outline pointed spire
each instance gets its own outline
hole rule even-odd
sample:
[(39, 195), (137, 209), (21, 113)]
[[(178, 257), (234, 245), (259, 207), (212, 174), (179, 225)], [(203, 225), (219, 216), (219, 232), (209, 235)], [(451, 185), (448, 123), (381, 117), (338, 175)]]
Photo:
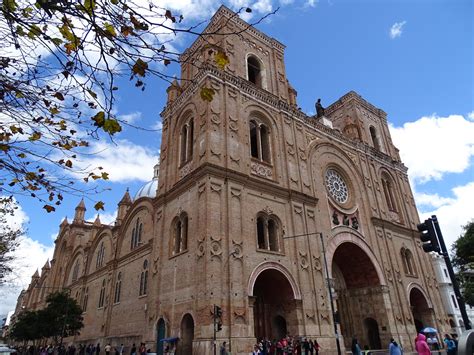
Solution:
[(32, 277), (33, 279), (41, 277), (39, 275), (38, 269), (36, 269), (36, 270)]
[(154, 174), (153, 179), (155, 179), (155, 180), (159, 178), (159, 172), (160, 164), (158, 161), (158, 163), (154, 165)]
[(126, 205), (130, 205), (132, 202), (129, 192), (129, 189), (127, 188), (125, 193), (124, 194), (122, 198), (118, 204), (119, 206), (124, 204)]
[(75, 212), (74, 223), (84, 223), (84, 219), (86, 208), (83, 198), (82, 198), (80, 202), (76, 208), (75, 207)]
[(66, 215), (60, 225), (60, 227), (64, 227), (68, 225), (68, 222), (67, 217)]
[(99, 214), (97, 214), (97, 216), (93, 224), (95, 225), (93, 226), (98, 226), (100, 227), (102, 225), (100, 219)]
[(42, 270), (45, 270), (50, 269), (49, 259), (48, 259), (45, 264), (42, 268)]

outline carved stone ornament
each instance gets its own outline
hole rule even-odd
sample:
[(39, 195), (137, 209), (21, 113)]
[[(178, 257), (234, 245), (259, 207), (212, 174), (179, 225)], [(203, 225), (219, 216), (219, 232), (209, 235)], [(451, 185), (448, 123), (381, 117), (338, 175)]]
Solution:
[(222, 254), (221, 242), (221, 238), (218, 236), (211, 236), (211, 244), (210, 248), (211, 258), (213, 257), (217, 257), (220, 258)]
[(245, 324), (246, 320), (246, 313), (245, 309), (234, 309), (234, 319), (236, 320), (240, 318)]
[(326, 311), (321, 311), (320, 314), (321, 319), (327, 321), (325, 322), (330, 323), (330, 312)]
[(230, 192), (231, 190), (231, 196), (236, 198), (240, 199), (241, 193), (241, 189), (235, 187), (231, 187)]
[(205, 242), (205, 238), (204, 236), (200, 238), (202, 239), (198, 239), (198, 244), (196, 252), (197, 257), (200, 258), (205, 255), (205, 245), (204, 240)]
[(316, 313), (311, 312), (311, 313), (306, 312), (306, 318), (311, 320), (314, 323), (316, 323)]
[(239, 166), (240, 166), (240, 157), (234, 157), (231, 153), (230, 156), (229, 155), (231, 162), (232, 162)]
[(263, 207), (263, 211), (267, 213), (269, 215), (273, 214), (274, 213), (272, 209), (267, 205), (267, 207), (266, 205), (264, 209)]
[(301, 269), (306, 270), (308, 269), (309, 265), (307, 259), (307, 254), (306, 252), (298, 251), (298, 252), (300, 256), (300, 265)]
[(239, 241), (232, 240), (233, 246), (232, 245), (233, 250), (232, 251), (232, 257), (233, 255), (234, 259), (239, 259), (240, 261), (243, 257), (243, 246), (242, 248), (243, 241), (237, 242)]
[(192, 162), (189, 162), (189, 163), (183, 166), (179, 171), (179, 177), (181, 178), (187, 175), (191, 172), (192, 168)]
[(322, 264), (320, 258), (320, 256), (314, 256), (313, 254), (313, 268), (318, 271), (321, 271), (322, 269)]
[(273, 172), (271, 168), (257, 162), (252, 161), (250, 166), (252, 174), (257, 175), (264, 178), (271, 179), (272, 179), (273, 175)]

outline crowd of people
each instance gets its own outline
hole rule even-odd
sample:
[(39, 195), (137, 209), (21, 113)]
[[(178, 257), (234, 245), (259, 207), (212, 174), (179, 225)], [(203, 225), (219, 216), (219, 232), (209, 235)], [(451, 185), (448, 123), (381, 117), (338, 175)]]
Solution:
[[(439, 342), (434, 334), (427, 337), (424, 333), (419, 333), (415, 339), (415, 349), (419, 355), (429, 355), (437, 352), (440, 348)], [(449, 334), (445, 334), (443, 341), (445, 345), (447, 355), (456, 355), (458, 346), (457, 336), (450, 336)]]
[[(29, 355), (100, 355), (102, 350), (100, 345), (98, 342), (96, 345), (92, 344), (80, 344), (76, 347), (73, 343), (67, 347), (62, 344), (55, 346), (51, 345), (35, 347), (33, 344), (27, 347), (18, 347), (18, 354)], [(145, 347), (145, 343), (141, 343), (138, 348), (134, 343), (126, 352), (124, 344), (113, 346), (109, 343), (104, 346), (103, 352), (106, 355), (146, 355), (151, 351)]]

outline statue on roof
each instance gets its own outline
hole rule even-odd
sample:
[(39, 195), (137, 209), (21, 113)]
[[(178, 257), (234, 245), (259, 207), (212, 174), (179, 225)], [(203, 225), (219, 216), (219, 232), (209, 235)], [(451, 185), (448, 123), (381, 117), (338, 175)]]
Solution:
[(320, 117), (324, 116), (324, 109), (321, 103), (321, 99), (319, 97), (315, 105), (316, 111), (317, 113), (316, 118), (320, 118)]

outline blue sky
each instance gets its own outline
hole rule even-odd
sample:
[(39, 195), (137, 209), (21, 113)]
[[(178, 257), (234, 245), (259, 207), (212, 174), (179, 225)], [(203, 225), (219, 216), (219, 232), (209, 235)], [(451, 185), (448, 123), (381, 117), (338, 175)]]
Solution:
[[(305, 113), (314, 114), (314, 103), (319, 96), (325, 107), (353, 89), (367, 100), (387, 113), (393, 140), (409, 170), (410, 178), (421, 217), (437, 214), (445, 237), (450, 244), (461, 232), (460, 226), (474, 217), (474, 170), (473, 166), (474, 144), (474, 42), (473, 31), (474, 15), (472, 1), (444, 1), (434, 0), (394, 1), (322, 0), (318, 1), (264, 0), (252, 1), (233, 0), (223, 2), (232, 9), (249, 5), (254, 11), (252, 20), (280, 6), (279, 12), (256, 27), (287, 46), (285, 58), (287, 74), (291, 84), (298, 92), (298, 104)], [(102, 153), (86, 163), (104, 166), (111, 175), (110, 190), (99, 196), (106, 204), (106, 211), (101, 213), (102, 222), (112, 222), (116, 205), (128, 186), (133, 194), (152, 177), (153, 165), (157, 159), (161, 139), (159, 130), (148, 132), (127, 128), (117, 137), (116, 146), (107, 141), (99, 142), (95, 148)], [(58, 231), (58, 225), (65, 216), (71, 219), (79, 198), (69, 197), (55, 213), (46, 214), (38, 201), (19, 199), (21, 209), (15, 221), (25, 221), (28, 232), (18, 253), (18, 267), (15, 271), (15, 287), (0, 287), (0, 297), (8, 295), (8, 300), (0, 309), (1, 315), (14, 305), (15, 298), (22, 286), (26, 286), (36, 267), (41, 267), (52, 253), (54, 238)], [(130, 85), (126, 88), (128, 77), (120, 86), (117, 113), (140, 127), (159, 129), (160, 113), (165, 104), (167, 84), (158, 80), (148, 80), (146, 92), (141, 92)], [(168, 0), (162, 2), (175, 11), (184, 13), (185, 20), (196, 21), (209, 18), (221, 3), (213, 0), (193, 1)], [(192, 38), (176, 38), (175, 46), (182, 50), (189, 44)], [(94, 219), (93, 201), (86, 198), (87, 218)], [(168, 72), (178, 74), (177, 67), (170, 67)]]

